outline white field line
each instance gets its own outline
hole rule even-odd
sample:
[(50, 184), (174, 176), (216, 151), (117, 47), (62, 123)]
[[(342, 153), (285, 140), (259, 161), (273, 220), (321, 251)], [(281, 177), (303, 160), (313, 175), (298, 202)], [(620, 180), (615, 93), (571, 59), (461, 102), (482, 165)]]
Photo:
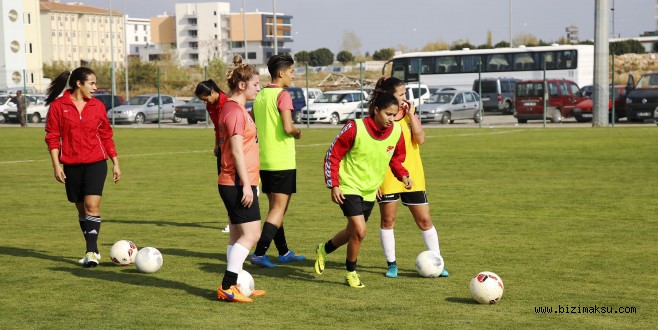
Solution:
[[(209, 150), (195, 150), (191, 151), (171, 152), (147, 153), (139, 154), (119, 155), (120, 158), (131, 157), (143, 157), (165, 155), (190, 154), (191, 153), (207, 153), (212, 154), (212, 150), (208, 149)], [(435, 136), (431, 135), (425, 137), (427, 138), (445, 138), (454, 137), (475, 136), (479, 135), (502, 134), (513, 133), (521, 131), (519, 128), (515, 130), (503, 131), (498, 131), (483, 133), (475, 133), (461, 134), (442, 136)], [(4, 161), (0, 161), (0, 165), (9, 164), (17, 164), (35, 162), (49, 161), (49, 158), (43, 158), (45, 159), (29, 160), (22, 160)], [(331, 144), (328, 141), (327, 143), (307, 144), (299, 145), (298, 143), (297, 147), (312, 147), (323, 146), (327, 147)]]

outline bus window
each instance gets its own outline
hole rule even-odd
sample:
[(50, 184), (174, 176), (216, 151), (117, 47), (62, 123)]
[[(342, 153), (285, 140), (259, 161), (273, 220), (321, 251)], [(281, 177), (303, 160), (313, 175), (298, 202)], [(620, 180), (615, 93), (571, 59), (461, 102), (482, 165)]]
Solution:
[(457, 62), (455, 56), (443, 56), (441, 57), (437, 57), (435, 63), (436, 73), (453, 73), (458, 72), (458, 67)]
[(434, 69), (433, 63), (433, 59), (431, 58), (423, 58), (421, 64), (421, 73), (424, 74), (431, 74), (435, 73), (433, 69)]
[(535, 59), (534, 59), (532, 54), (530, 53), (517, 53), (519, 54), (514, 54), (514, 58), (513, 62), (514, 64), (514, 70), (518, 71), (529, 70), (535, 70), (536, 68), (535, 63)]
[(462, 73), (473, 72), (478, 72), (479, 69), (478, 66), (480, 62), (480, 56), (474, 55), (469, 55), (467, 56), (462, 56), (460, 57), (461, 61), (461, 71)]
[[(555, 69), (555, 56), (554, 52), (544, 52), (542, 55), (542, 61), (545, 57), (545, 69), (549, 70), (554, 69)], [(542, 63), (538, 69), (543, 69), (543, 67), (544, 63)]]
[(405, 65), (396, 61), (393, 65), (392, 70), (391, 76), (406, 82), (405, 77)]
[(557, 69), (572, 69), (576, 68), (575, 53), (575, 52), (570, 50), (568, 51), (561, 51), (557, 52)]
[(494, 54), (487, 56), (486, 64), (486, 71), (507, 71), (511, 70), (510, 59), (508, 54)]

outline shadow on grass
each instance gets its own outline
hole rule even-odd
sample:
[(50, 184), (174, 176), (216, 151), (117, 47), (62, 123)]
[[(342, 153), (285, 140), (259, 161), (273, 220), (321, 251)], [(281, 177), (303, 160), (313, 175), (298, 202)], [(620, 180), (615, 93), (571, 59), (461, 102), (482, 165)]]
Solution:
[[(4, 255), (20, 257), (26, 257), (42, 259), (50, 261), (57, 261), (73, 265), (80, 266), (77, 259), (73, 257), (55, 256), (44, 253), (46, 251), (41, 251), (30, 249), (20, 248), (16, 247), (0, 246), (0, 255)], [(76, 259), (72, 260), (71, 258)]]
[(220, 225), (219, 221), (201, 222), (177, 222), (173, 221), (151, 220), (140, 220), (118, 219), (112, 219), (108, 221), (110, 221), (122, 224), (132, 224), (145, 225), (168, 226), (181, 227), (200, 228), (204, 228), (215, 229), (219, 230), (223, 229), (225, 225)]
[(447, 297), (445, 300), (452, 303), (456, 303), (473, 305), (477, 305), (478, 303), (474, 300), (472, 298), (454, 297)]
[(147, 286), (160, 288), (175, 289), (187, 292), (189, 294), (203, 298), (212, 301), (218, 301), (215, 291), (204, 288), (198, 288), (184, 283), (160, 278), (147, 274), (140, 273), (134, 269), (127, 269), (121, 272), (106, 271), (96, 268), (92, 269), (88, 269), (80, 267), (74, 268), (56, 267), (49, 270), (69, 273), (77, 277), (101, 280), (112, 282), (142, 286)]

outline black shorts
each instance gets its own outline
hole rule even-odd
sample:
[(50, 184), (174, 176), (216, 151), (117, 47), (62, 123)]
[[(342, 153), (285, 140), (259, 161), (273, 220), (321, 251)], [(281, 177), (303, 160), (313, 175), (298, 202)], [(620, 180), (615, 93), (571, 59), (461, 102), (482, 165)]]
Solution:
[(404, 192), (400, 193), (383, 195), (378, 201), (379, 204), (391, 202), (396, 202), (401, 199), (403, 204), (403, 205), (407, 206), (412, 205), (423, 205), (428, 204), (427, 196), (425, 191), (416, 191), (414, 192)]
[(344, 194), (345, 198), (340, 206), (345, 217), (363, 215), (366, 222), (367, 222), (373, 208), (374, 202), (369, 201), (365, 201), (362, 196), (356, 195), (345, 195)]
[(270, 171), (264, 170), (260, 170), (260, 175), (262, 186), (262, 191), (265, 193), (281, 193), (289, 195), (296, 192), (296, 168), (291, 170)]
[(104, 160), (94, 163), (84, 164), (64, 165), (63, 169), (66, 176), (65, 187), (68, 201), (75, 203), (83, 202), (86, 195), (95, 195), (102, 196), (104, 185), (108, 170), (107, 166), (107, 162)]
[(257, 186), (251, 186), (253, 193), (253, 200), (252, 205), (248, 208), (244, 207), (241, 202), (242, 196), (242, 186), (226, 185), (218, 185), (219, 194), (227, 210), (228, 216), (231, 224), (241, 224), (261, 220), (258, 199)]

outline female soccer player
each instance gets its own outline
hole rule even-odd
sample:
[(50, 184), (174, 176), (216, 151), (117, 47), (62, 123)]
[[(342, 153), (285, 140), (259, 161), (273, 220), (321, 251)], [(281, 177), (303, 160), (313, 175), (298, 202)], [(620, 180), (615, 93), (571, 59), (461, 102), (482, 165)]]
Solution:
[[(113, 180), (116, 184), (120, 181), (121, 173), (111, 127), (103, 103), (93, 97), (93, 92), (97, 89), (95, 73), (90, 68), (80, 67), (74, 70), (62, 72), (49, 86), (45, 105), (50, 105), (45, 127), (46, 132), (45, 141), (50, 152), (55, 178), (59, 183), (64, 183), (68, 200), (75, 204), (78, 214), (79, 224), (86, 241), (86, 254), (79, 262), (85, 267), (96, 267), (101, 259), (97, 244), (101, 224), (100, 203), (107, 171), (107, 160), (109, 156), (113, 163)], [(58, 98), (68, 83), (69, 88)]]
[(317, 258), (315, 264), (316, 274), (323, 274), (327, 255), (347, 243), (346, 270), (346, 284), (355, 288), (363, 288), (364, 286), (356, 272), (357, 259), (361, 245), (366, 233), (366, 223), (373, 207), (378, 189), (383, 181), (386, 168), (390, 167), (398, 180), (403, 182), (406, 189), (412, 189), (412, 184), (407, 171), (402, 164), (405, 158), (405, 147), (400, 125), (394, 125), (394, 118), (399, 108), (399, 102), (394, 95), (383, 93), (372, 99), (369, 106), (369, 117), (348, 122), (335, 139), (326, 153), (324, 165), (326, 186), (331, 189), (332, 201), (339, 204), (347, 221), (347, 226), (324, 244), (320, 243), (316, 249)]
[(273, 81), (259, 92), (253, 104), (253, 111), (259, 135), (261, 168), (260, 174), (263, 192), (267, 194), (269, 202), (269, 209), (263, 228), (262, 233), (250, 262), (257, 266), (270, 268), (276, 266), (266, 254), (273, 239), (279, 254), (277, 261), (281, 263), (305, 260), (305, 256), (297, 255), (288, 248), (283, 227), (283, 218), (288, 208), (292, 195), (296, 190), (296, 172), (295, 139), (301, 138), (303, 132), (294, 126), (292, 118), (293, 106), (291, 95), (283, 88), (291, 86), (294, 75), (294, 61), (290, 55), (274, 55), (268, 61), (268, 70)]
[[(237, 54), (233, 61), (234, 66), (227, 74), (228, 85), (232, 95), (225, 104), (219, 117), (221, 153), (221, 172), (218, 178), (218, 190), (227, 210), (230, 223), (230, 237), (227, 248), (227, 267), (221, 284), (218, 289), (217, 294), (220, 300), (243, 303), (252, 303), (252, 299), (243, 295), (237, 286), (237, 278), (243, 264), (260, 235), (260, 213), (257, 192), (260, 165), (258, 141), (255, 123), (245, 108), (245, 103), (254, 98), (260, 89), (259, 76), (255, 68), (251, 65), (242, 63), (242, 58)], [(251, 296), (260, 296), (266, 293), (261, 290), (254, 290)]]
[[(221, 172), (221, 150), (219, 141), (220, 139), (220, 133), (219, 117), (222, 108), (228, 98), (228, 97), (225, 93), (221, 91), (217, 84), (211, 79), (204, 81), (197, 84), (195, 91), (195, 95), (201, 100), (206, 103), (206, 109), (213, 124), (215, 133), (215, 139), (214, 154), (216, 158), (218, 176)], [(228, 224), (222, 232), (229, 232), (230, 228)]]
[[(395, 248), (394, 227), (397, 209), (397, 201), (401, 199), (403, 204), (408, 207), (417, 225), (421, 230), (421, 234), (427, 249), (433, 251), (440, 256), (439, 241), (437, 232), (432, 222), (425, 190), (425, 182), (424, 171), (420, 154), (420, 145), (424, 143), (425, 135), (419, 119), (415, 114), (415, 110), (406, 98), (405, 83), (394, 77), (387, 78), (383, 77), (377, 81), (373, 94), (374, 98), (383, 93), (391, 93), (398, 99), (401, 109), (395, 119), (397, 125), (401, 127), (403, 133), (407, 155), (403, 165), (409, 172), (414, 181), (414, 188), (409, 190), (397, 181), (393, 173), (388, 169), (378, 196), (381, 217), (380, 230), (380, 236), (385, 257), (389, 266), (385, 275), (390, 278), (397, 277), (398, 269), (395, 254)], [(448, 273), (445, 267), (440, 277), (447, 277)]]

